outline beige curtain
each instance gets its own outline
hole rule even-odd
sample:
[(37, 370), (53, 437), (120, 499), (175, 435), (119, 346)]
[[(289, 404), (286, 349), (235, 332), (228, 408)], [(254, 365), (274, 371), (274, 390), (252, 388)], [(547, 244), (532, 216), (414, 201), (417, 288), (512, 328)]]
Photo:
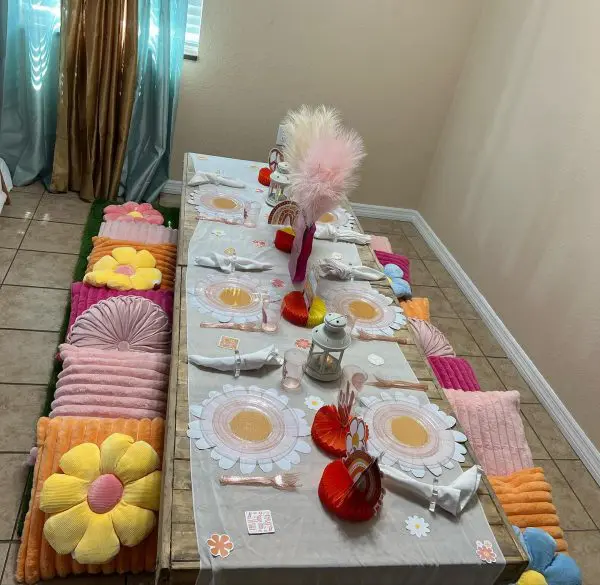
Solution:
[(138, 20), (137, 0), (63, 0), (59, 97), (56, 140), (51, 189), (58, 191), (72, 190), (79, 192), (82, 199), (89, 201), (96, 199), (115, 199), (118, 193), (119, 180), (124, 161), (136, 86)]

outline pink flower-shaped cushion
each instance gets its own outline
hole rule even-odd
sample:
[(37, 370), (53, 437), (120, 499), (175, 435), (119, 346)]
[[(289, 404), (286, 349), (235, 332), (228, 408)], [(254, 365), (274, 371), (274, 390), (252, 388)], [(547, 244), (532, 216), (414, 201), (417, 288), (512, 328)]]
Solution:
[(468, 361), (464, 359), (456, 357), (438, 356), (429, 356), (428, 360), (439, 383), (443, 388), (470, 391), (480, 391), (480, 386), (473, 370)]
[(152, 207), (151, 203), (143, 203), (139, 204), (134, 202), (128, 202), (121, 205), (109, 205), (104, 210), (104, 221), (111, 221), (142, 222), (159, 225), (162, 225), (164, 221), (162, 214)]
[(455, 356), (454, 350), (442, 332), (429, 322), (421, 319), (412, 318), (408, 318), (409, 326), (415, 338), (415, 340), (421, 347), (427, 357), (434, 356)]
[(71, 305), (69, 323), (69, 330), (70, 330), (76, 318), (93, 305), (102, 300), (109, 298), (121, 296), (138, 296), (146, 298), (160, 306), (167, 313), (170, 322), (172, 321), (173, 305), (173, 292), (168, 290), (130, 291), (119, 291), (102, 287), (93, 287), (81, 282), (76, 282), (71, 284)]
[(69, 334), (69, 342), (75, 346), (109, 350), (169, 353), (171, 340), (169, 320), (165, 312), (156, 304), (145, 298), (137, 296), (118, 296), (101, 301), (93, 305), (76, 319)]

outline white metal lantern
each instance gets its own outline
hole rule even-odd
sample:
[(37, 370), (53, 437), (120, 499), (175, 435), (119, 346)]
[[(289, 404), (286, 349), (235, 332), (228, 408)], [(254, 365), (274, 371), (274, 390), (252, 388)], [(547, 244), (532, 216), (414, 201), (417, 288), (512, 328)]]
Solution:
[(335, 313), (329, 313), (325, 316), (324, 323), (312, 329), (312, 342), (304, 373), (315, 379), (323, 381), (332, 381), (340, 378), (342, 371), (341, 363), (344, 352), (351, 344), (351, 335), (347, 328), (347, 318), (343, 315)]
[(271, 173), (269, 190), (266, 202), (269, 206), (274, 206), (287, 198), (284, 192), (286, 188), (290, 183), (290, 167), (288, 163), (284, 161), (279, 162), (275, 171)]

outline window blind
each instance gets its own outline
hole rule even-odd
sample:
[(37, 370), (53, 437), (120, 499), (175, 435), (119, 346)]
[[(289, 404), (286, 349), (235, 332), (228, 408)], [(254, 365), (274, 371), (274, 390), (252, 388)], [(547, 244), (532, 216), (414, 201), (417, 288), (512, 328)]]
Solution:
[(184, 55), (196, 58), (198, 55), (201, 23), (202, 9), (202, 4), (203, 0), (188, 0), (188, 4), (187, 19), (185, 36)]

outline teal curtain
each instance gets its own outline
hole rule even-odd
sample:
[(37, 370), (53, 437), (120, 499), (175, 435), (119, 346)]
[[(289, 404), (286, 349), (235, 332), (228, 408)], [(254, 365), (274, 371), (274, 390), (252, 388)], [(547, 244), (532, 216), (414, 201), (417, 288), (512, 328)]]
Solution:
[(60, 48), (60, 26), (61, 4), (59, 0), (0, 0), (3, 5), (0, 11), (0, 50), (3, 54), (0, 89), (0, 157), (6, 160), (16, 185), (28, 184), (39, 178), (49, 181), (51, 175), (56, 128), (56, 109), (58, 89)]
[(127, 200), (140, 201), (155, 201), (167, 179), (183, 58), (187, 10), (187, 0), (144, 0), (139, 2), (138, 80), (125, 162), (121, 177), (121, 192)]

